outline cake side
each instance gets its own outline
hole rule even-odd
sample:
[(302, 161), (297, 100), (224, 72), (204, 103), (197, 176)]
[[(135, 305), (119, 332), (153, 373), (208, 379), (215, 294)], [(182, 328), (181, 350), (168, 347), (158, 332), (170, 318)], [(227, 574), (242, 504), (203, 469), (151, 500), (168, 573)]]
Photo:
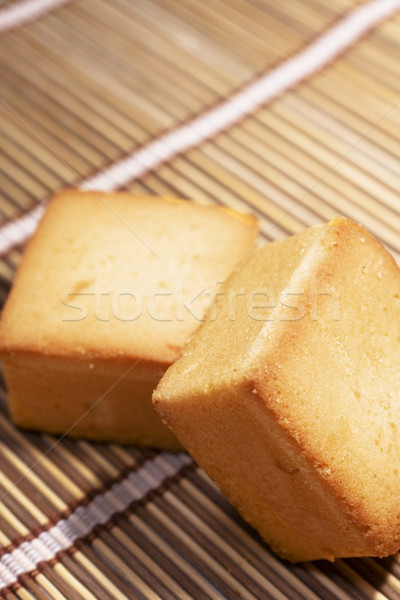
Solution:
[(344, 508), (331, 489), (317, 473), (302, 448), (287, 431), (283, 430), (274, 413), (266, 408), (264, 399), (259, 398), (251, 381), (244, 380), (232, 391), (217, 389), (206, 393), (196, 390), (182, 398), (174, 398), (173, 407), (166, 407), (167, 400), (162, 394), (162, 382), (153, 396), (156, 408), (166, 423), (189, 453), (205, 471), (248, 523), (252, 525), (278, 555), (293, 562), (320, 559), (334, 560), (335, 557), (376, 555), (376, 547), (366, 536), (367, 528), (360, 526)]
[(150, 366), (137, 372), (134, 364), (118, 363), (96, 359), (68, 360), (64, 357), (44, 357), (29, 354), (7, 357), (2, 364), (9, 392), (10, 415), (14, 423), (23, 429), (34, 430), (43, 430), (52, 434), (66, 434), (70, 437), (84, 437), (92, 440), (134, 444), (141, 447), (157, 447), (175, 451), (183, 449), (171, 431), (164, 426), (152, 407), (149, 398), (167, 367)]
[[(266, 246), (240, 265), (227, 284), (227, 290), (244, 290), (246, 295), (259, 287), (282, 299), (271, 309), (266, 301), (250, 316), (243, 300), (233, 323), (223, 316), (228, 300), (221, 299), (220, 318), (203, 326), (184, 349), (182, 357), (168, 370), (153, 396), (154, 404), (164, 420), (245, 517), (281, 555), (292, 560), (372, 555), (383, 556), (396, 551), (400, 545), (400, 482), (398, 469), (400, 449), (396, 434), (400, 425), (398, 414), (400, 382), (397, 366), (399, 361), (400, 279), (398, 267), (383, 247), (362, 228), (345, 219), (336, 219), (329, 224), (313, 228), (286, 241)], [(287, 262), (292, 264), (288, 274), (282, 266)], [(230, 339), (237, 352), (229, 353)], [(222, 349), (229, 348), (224, 361)]]

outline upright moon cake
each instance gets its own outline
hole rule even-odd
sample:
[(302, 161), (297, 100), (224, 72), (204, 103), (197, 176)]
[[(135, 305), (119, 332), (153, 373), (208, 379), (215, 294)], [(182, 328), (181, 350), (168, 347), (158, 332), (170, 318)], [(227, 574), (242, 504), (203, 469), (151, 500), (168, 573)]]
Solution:
[(259, 232), (254, 217), (216, 207), (164, 198), (135, 196), (128, 193), (109, 194), (68, 190), (54, 197), (25, 252), (11, 292), (2, 315), (0, 330), (0, 348), (9, 395), (11, 418), (21, 427), (106, 441), (126, 442), (163, 448), (180, 448), (171, 431), (162, 424), (151, 403), (152, 392), (164, 372), (178, 356), (186, 340), (200, 324), (220, 284), (254, 243)]

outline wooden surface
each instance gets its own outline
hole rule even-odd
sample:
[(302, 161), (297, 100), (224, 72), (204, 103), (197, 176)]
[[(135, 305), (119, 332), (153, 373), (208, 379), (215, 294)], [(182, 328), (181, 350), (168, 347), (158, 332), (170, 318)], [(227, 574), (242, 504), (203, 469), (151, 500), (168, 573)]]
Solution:
[[(296, 0), (277, 2), (270, 0), (74, 0), (9, 29), (0, 36), (1, 119), (0, 124), (0, 236), (7, 241), (0, 263), (1, 302), (6, 298), (25, 240), (21, 215), (29, 215), (54, 192), (67, 185), (79, 185), (140, 150), (231, 99), (242, 88), (300, 52), (361, 4), (350, 0)], [(134, 448), (88, 443), (17, 431), (8, 419), (6, 393), (0, 392), (0, 596), (7, 599), (208, 598), (378, 599), (400, 597), (400, 560), (397, 555), (384, 560), (355, 559), (290, 566), (275, 557), (194, 464), (184, 457), (138, 451)], [(220, 132), (148, 169), (109, 186), (144, 193), (173, 195), (253, 212), (259, 217), (265, 239), (280, 239), (341, 213), (365, 225), (400, 259), (400, 13), (378, 24), (323, 67)], [(12, 221), (20, 235), (14, 244), (6, 240)], [(13, 7), (22, 2), (2, 2), (0, 12)]]

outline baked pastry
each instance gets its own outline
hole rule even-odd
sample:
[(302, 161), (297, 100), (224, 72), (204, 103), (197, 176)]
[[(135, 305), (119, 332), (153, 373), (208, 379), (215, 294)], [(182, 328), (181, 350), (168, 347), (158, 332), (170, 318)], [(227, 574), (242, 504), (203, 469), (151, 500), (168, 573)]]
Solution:
[(313, 227), (296, 236), (253, 250), (228, 279), (224, 293), (218, 296), (212, 318), (201, 327), (184, 349), (181, 358), (168, 370), (153, 395), (154, 404), (162, 419), (248, 521), (279, 555), (292, 561), (371, 555), (383, 557), (400, 549), (400, 273), (394, 259), (365, 229), (342, 217), (324, 225)]
[(220, 282), (226, 278), (239, 260), (255, 242), (258, 232), (256, 221), (253, 217), (190, 202), (152, 197), (139, 197), (126, 193), (109, 194), (68, 190), (57, 195), (50, 203), (43, 219), (27, 248), (3, 313), (0, 328), (0, 351), (4, 365), (4, 374), (9, 391), (11, 416), (18, 426), (55, 433), (172, 449), (179, 447), (173, 434), (162, 424), (151, 404), (152, 391), (167, 368), (178, 356), (186, 339), (198, 326)]

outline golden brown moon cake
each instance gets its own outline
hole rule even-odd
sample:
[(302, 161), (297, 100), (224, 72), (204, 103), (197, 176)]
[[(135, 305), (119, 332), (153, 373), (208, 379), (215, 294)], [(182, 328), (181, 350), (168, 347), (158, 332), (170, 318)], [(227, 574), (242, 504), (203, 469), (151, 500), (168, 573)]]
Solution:
[(293, 561), (359, 556), (387, 556), (400, 548), (400, 271), (393, 258), (365, 229), (342, 217), (327, 224), (313, 227), (294, 237), (253, 250), (228, 279), (223, 295), (219, 295), (209, 320), (193, 336), (180, 357), (168, 370), (153, 395), (156, 409), (181, 442), (243, 515), (279, 555)]
[(0, 328), (0, 348), (9, 395), (12, 420), (21, 427), (60, 434), (164, 448), (179, 448), (176, 439), (152, 408), (151, 395), (161, 376), (178, 356), (186, 340), (198, 326), (220, 284), (254, 243), (259, 232), (253, 217), (220, 208), (167, 198), (133, 196), (128, 193), (109, 194), (68, 190), (57, 195), (49, 204), (44, 217), (25, 252), (2, 316)]

